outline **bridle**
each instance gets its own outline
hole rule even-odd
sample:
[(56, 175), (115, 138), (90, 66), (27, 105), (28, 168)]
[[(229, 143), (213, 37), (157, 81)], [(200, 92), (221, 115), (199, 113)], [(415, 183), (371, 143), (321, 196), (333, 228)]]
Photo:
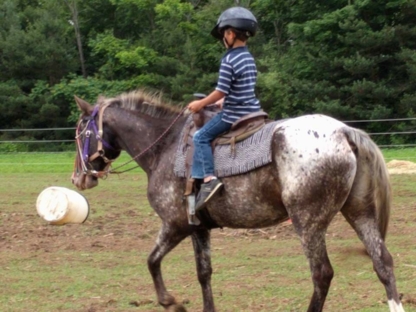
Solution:
[[(117, 159), (110, 159), (106, 157), (104, 147), (114, 150), (117, 150), (102, 138), (103, 134), (103, 115), (104, 111), (109, 105), (109, 104), (101, 106), (96, 105), (93, 110), (90, 116), (81, 118), (76, 129), (76, 140), (77, 154), (74, 166), (74, 173), (77, 175), (81, 174), (93, 176), (99, 178), (106, 178), (111, 164)], [(97, 171), (93, 169), (90, 169), (92, 161), (99, 157), (101, 157), (106, 164), (105, 168), (101, 171)], [(91, 135), (94, 135), (97, 141), (97, 151), (93, 154), (89, 156), (90, 140)], [(87, 123), (82, 131), (81, 129), (81, 124), (86, 121)], [(98, 114), (98, 128), (95, 119)]]
[[(83, 117), (78, 123), (76, 130), (76, 140), (77, 154), (74, 166), (74, 173), (78, 176), (81, 172), (85, 175), (105, 179), (109, 173), (123, 173), (135, 169), (132, 168), (119, 172), (114, 171), (126, 165), (140, 157), (147, 152), (162, 139), (179, 119), (187, 109), (185, 106), (181, 111), (165, 130), (156, 140), (140, 153), (125, 163), (110, 171), (111, 164), (117, 159), (109, 159), (105, 156), (105, 152), (103, 146), (111, 150), (119, 151), (111, 146), (111, 145), (102, 138), (103, 132), (103, 116), (104, 110), (111, 104), (107, 104), (102, 106), (97, 105), (95, 106), (91, 115), (87, 117)], [(103, 170), (99, 171), (87, 168), (92, 167), (90, 163), (100, 156), (106, 164), (105, 168)], [(91, 157), (89, 154), (90, 137), (93, 133), (97, 141), (97, 150)], [(87, 124), (81, 132), (80, 130), (83, 121), (87, 121)], [(98, 113), (98, 128), (95, 120)], [(81, 141), (83, 136), (85, 136), (85, 142)]]

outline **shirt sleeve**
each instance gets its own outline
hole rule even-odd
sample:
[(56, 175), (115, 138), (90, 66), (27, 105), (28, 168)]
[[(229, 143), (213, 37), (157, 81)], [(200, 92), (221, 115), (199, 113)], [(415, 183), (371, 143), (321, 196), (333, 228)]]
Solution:
[(221, 64), (219, 72), (219, 76), (217, 84), (216, 89), (217, 90), (227, 95), (228, 95), (230, 90), (233, 74), (233, 69), (232, 65), (223, 60)]

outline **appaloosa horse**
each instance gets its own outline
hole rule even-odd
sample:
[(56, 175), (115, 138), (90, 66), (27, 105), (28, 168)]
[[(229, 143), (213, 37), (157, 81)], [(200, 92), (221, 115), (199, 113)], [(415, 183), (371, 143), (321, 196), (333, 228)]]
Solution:
[(77, 129), (78, 155), (76, 161), (76, 170), (73, 175), (73, 184), (82, 190), (97, 186), (98, 178), (109, 173), (109, 165), (124, 149), (148, 175), (148, 187), (147, 192), (149, 203), (162, 220), (162, 226), (154, 248), (147, 261), (159, 302), (168, 311), (187, 311), (167, 291), (161, 273), (161, 263), (164, 257), (186, 237), (191, 236), (195, 255), (198, 279), (202, 289), (204, 312), (215, 311), (211, 285), (210, 230), (215, 227), (246, 228), (258, 228), (274, 225), (291, 218), (310, 266), (313, 284), (313, 292), (308, 311), (322, 311), (334, 272), (328, 257), (325, 240), (326, 230), (337, 212), (341, 212), (360, 238), (373, 262), (373, 266), (386, 291), (390, 311), (404, 312), (396, 286), (392, 258), (384, 242), (389, 221), (391, 192), (388, 172), (381, 152), (367, 134), (324, 115), (308, 115), (288, 120), (275, 127), (272, 142), (272, 162), (247, 173), (223, 178), (224, 190), (206, 206), (212, 222), (202, 224), (198, 226), (189, 224), (183, 195), (187, 179), (174, 176), (173, 165), (181, 131), (187, 118), (181, 114), (181, 110), (163, 102), (160, 98), (138, 91), (111, 98), (99, 98), (94, 107), (76, 97), (76, 101), (82, 113)]

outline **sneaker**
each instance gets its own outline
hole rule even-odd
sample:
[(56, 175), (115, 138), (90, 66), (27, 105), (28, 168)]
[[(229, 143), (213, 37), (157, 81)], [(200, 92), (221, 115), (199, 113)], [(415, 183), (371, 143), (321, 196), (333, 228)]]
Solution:
[(205, 207), (207, 203), (211, 200), (214, 195), (220, 191), (223, 186), (223, 183), (218, 179), (212, 179), (211, 181), (202, 184), (200, 189), (195, 207), (195, 211), (197, 211)]

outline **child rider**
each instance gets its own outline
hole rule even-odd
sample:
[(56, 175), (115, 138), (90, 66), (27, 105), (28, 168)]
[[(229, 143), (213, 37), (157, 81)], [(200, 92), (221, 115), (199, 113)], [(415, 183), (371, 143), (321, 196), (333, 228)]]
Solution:
[(257, 69), (253, 58), (246, 46), (247, 39), (255, 35), (257, 27), (257, 20), (249, 10), (241, 7), (233, 7), (224, 11), (220, 16), (215, 27), (210, 34), (223, 42), (227, 50), (221, 61), (216, 89), (206, 97), (188, 104), (188, 108), (191, 112), (195, 113), (212, 103), (222, 100), (222, 111), (195, 133), (193, 140), (195, 149), (191, 176), (195, 179), (204, 179), (195, 206), (196, 211), (201, 210), (224, 185), (214, 174), (214, 163), (211, 142), (219, 135), (229, 130), (235, 121), (246, 115), (260, 110), (260, 104), (254, 93), (257, 77)]

